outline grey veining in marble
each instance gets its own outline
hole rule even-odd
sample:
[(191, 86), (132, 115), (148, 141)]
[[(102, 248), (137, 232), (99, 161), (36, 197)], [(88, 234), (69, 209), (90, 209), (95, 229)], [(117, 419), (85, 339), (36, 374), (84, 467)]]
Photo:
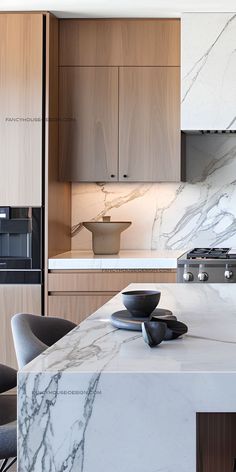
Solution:
[(196, 135), (187, 137), (187, 183), (137, 184), (73, 184), (72, 217), (72, 249), (91, 249), (91, 236), (85, 229), (81, 230), (81, 224), (82, 220), (97, 219), (106, 214), (110, 214), (113, 220), (131, 220), (132, 224), (128, 231), (123, 233), (121, 237), (121, 249), (127, 249), (184, 250), (188, 247), (225, 246), (236, 246), (236, 136), (230, 135)]
[(181, 125), (183, 130), (236, 130), (236, 114), (235, 110), (236, 100), (236, 85), (234, 80), (236, 69), (236, 50), (235, 45), (236, 23), (236, 13), (213, 13), (189, 13), (183, 14), (181, 24), (181, 70), (182, 74), (181, 83), (182, 92)]
[[(122, 307), (120, 294), (115, 297), (79, 326), (19, 372), (19, 405), (18, 472), (99, 472), (126, 472), (131, 470), (137, 472), (196, 472), (196, 411), (236, 411), (236, 293), (233, 284), (208, 284), (204, 285), (164, 284), (158, 286), (162, 294), (160, 306), (168, 308), (189, 325), (189, 333), (182, 339), (163, 343), (152, 351), (144, 342), (140, 333), (118, 330), (112, 327), (109, 321), (110, 314)], [(156, 288), (155, 284), (134, 284), (129, 288)]]

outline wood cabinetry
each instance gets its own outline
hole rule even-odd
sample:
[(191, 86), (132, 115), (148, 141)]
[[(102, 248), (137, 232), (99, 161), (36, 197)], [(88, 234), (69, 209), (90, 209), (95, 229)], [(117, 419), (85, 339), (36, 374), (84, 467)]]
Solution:
[(119, 170), (119, 180), (138, 181), (181, 181), (180, 112), (180, 84), (178, 67), (122, 67), (119, 71)]
[(63, 67), (60, 71), (60, 126), (59, 130), (61, 165), (60, 172), (64, 180), (95, 181), (107, 181), (117, 180), (118, 168), (118, 68), (114, 67)]
[(236, 438), (235, 434), (236, 428), (236, 412), (229, 413), (215, 412), (213, 413), (197, 413), (197, 472), (234, 472), (236, 469)]
[(40, 206), (42, 202), (42, 134), (43, 92), (43, 14), (10, 14), (0, 13), (0, 20), (0, 140), (1, 144), (0, 151), (1, 170), (0, 175), (0, 206)]
[(180, 90), (179, 67), (63, 67), (60, 70), (60, 134), (59, 138), (60, 152), (60, 174), (62, 180), (75, 181), (151, 181), (179, 181), (184, 177), (182, 169), (180, 122)]
[(45, 112), (46, 116), (45, 131), (45, 192), (44, 197), (45, 209), (44, 214), (45, 218), (44, 231), (45, 236), (44, 243), (44, 264), (45, 268), (44, 273), (44, 313), (47, 314), (48, 295), (47, 286), (47, 276), (48, 258), (60, 253), (70, 250), (71, 240), (71, 191), (69, 183), (59, 181), (58, 143), (59, 133), (59, 122), (58, 124), (59, 108), (58, 98), (59, 92), (58, 53), (58, 19), (49, 13), (46, 13), (46, 60), (45, 83), (46, 92), (45, 97)]
[[(58, 182), (58, 19), (49, 13), (0, 13), (0, 160), (1, 164), (0, 181), (0, 206), (44, 206), (45, 223), (44, 253), (47, 267), (48, 252), (51, 257), (56, 252), (63, 252), (70, 249), (70, 191), (69, 184)], [(42, 289), (41, 285), (0, 285), (0, 314), (1, 318), (0, 343), (0, 362), (16, 367), (16, 361), (12, 339), (10, 321), (13, 314), (21, 312), (41, 314), (43, 310), (41, 305)], [(46, 192), (42, 196), (42, 188)]]
[(61, 66), (174, 66), (180, 66), (180, 20), (176, 19), (110, 19), (106, 20), (102, 19), (91, 20), (88, 19), (60, 20), (60, 57), (59, 62)]
[(80, 322), (105, 303), (117, 293), (122, 290), (131, 283), (174, 283), (176, 280), (176, 270), (163, 270), (121, 270), (117, 271), (113, 270), (95, 270), (85, 271), (81, 270), (73, 271), (51, 271), (48, 275), (48, 288), (49, 292), (48, 303), (48, 315), (62, 316), (75, 322), (76, 323)]
[(0, 363), (6, 364), (13, 367), (17, 368), (17, 363), (14, 348), (11, 330), (11, 318), (14, 314), (22, 312), (23, 313), (41, 314), (41, 285), (0, 285), (0, 318), (1, 322), (0, 339)]
[(182, 171), (180, 136), (180, 93), (179, 66), (180, 20), (157, 19), (153, 20), (60, 20), (60, 91), (59, 95), (60, 111), (60, 137), (59, 144), (61, 181), (90, 181), (94, 182), (119, 181), (179, 181), (185, 177)]

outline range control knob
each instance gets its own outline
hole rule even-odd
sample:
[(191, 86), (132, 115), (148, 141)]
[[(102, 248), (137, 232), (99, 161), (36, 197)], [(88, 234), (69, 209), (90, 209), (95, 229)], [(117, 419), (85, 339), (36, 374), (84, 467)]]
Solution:
[(183, 273), (183, 278), (185, 282), (189, 282), (193, 281), (194, 278), (192, 273), (187, 271)]
[(231, 279), (233, 276), (233, 272), (229, 269), (227, 268), (224, 273), (224, 277), (227, 279)]
[(198, 274), (198, 278), (200, 282), (204, 282), (208, 280), (209, 277), (207, 273), (205, 272), (199, 272)]

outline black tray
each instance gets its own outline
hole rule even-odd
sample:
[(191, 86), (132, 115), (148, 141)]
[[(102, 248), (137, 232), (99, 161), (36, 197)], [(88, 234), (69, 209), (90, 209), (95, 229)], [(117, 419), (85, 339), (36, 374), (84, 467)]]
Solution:
[(160, 308), (156, 308), (150, 316), (146, 317), (139, 318), (135, 318), (126, 310), (121, 310), (116, 312), (111, 315), (111, 324), (117, 328), (136, 331), (142, 331), (142, 322), (149, 321), (155, 321), (156, 319), (163, 320), (167, 319), (171, 320), (175, 320), (177, 319), (170, 310)]

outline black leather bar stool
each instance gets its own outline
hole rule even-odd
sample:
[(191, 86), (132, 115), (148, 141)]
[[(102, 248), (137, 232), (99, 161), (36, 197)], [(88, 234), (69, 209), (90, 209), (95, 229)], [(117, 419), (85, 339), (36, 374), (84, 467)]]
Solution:
[(20, 313), (13, 316), (11, 322), (15, 350), (19, 368), (21, 368), (43, 352), (49, 347), (55, 343), (69, 332), (76, 327), (76, 324), (68, 320), (56, 317), (51, 317)]

